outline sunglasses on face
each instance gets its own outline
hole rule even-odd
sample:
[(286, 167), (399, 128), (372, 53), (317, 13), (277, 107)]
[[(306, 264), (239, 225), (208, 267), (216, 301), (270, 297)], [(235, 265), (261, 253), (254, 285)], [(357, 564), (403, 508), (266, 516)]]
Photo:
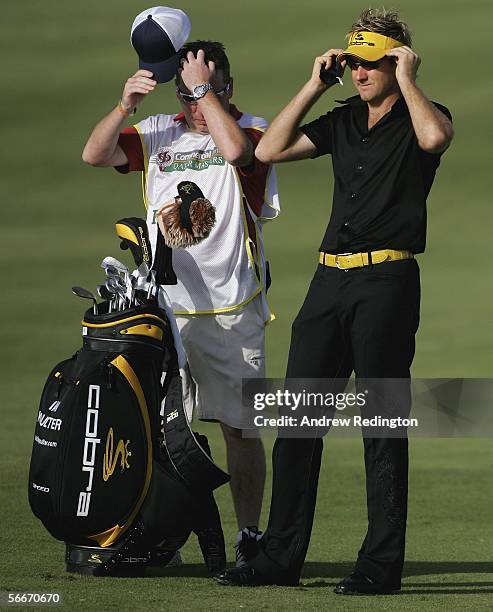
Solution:
[(346, 57), (347, 66), (352, 70), (356, 70), (360, 67), (366, 70), (370, 70), (377, 69), (381, 63), (383, 58), (379, 60), (373, 61), (367, 61), (359, 59), (352, 57)]
[[(186, 93), (181, 91), (178, 86), (176, 89), (177, 94), (181, 97), (183, 101), (189, 104), (196, 104), (196, 100), (193, 95)], [(222, 96), (228, 93), (230, 89), (230, 82), (224, 88), (218, 91), (213, 92), (218, 96)]]

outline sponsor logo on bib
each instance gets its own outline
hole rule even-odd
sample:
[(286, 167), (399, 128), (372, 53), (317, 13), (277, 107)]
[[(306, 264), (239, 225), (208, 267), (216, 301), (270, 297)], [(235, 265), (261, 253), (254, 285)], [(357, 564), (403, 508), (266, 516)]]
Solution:
[(196, 170), (205, 170), (212, 165), (225, 166), (225, 160), (217, 147), (205, 150), (198, 150), (179, 152), (166, 148), (160, 148), (155, 155), (151, 157), (151, 163), (157, 164), (160, 172), (181, 172), (189, 169)]
[(168, 148), (159, 148), (156, 157), (156, 162), (158, 165), (160, 171), (162, 172), (166, 171), (166, 168), (172, 163), (174, 158), (174, 154), (172, 150)]

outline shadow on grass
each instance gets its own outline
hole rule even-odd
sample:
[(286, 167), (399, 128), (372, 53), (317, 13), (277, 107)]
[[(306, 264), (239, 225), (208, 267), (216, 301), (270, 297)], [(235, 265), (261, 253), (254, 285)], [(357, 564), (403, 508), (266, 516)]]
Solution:
[[(402, 595), (427, 594), (445, 595), (450, 594), (488, 594), (493, 593), (493, 580), (477, 581), (432, 581), (410, 582), (407, 578), (419, 576), (435, 576), (455, 574), (493, 574), (493, 562), (478, 561), (473, 562), (427, 561), (410, 561), (405, 564), (404, 573)], [(324, 587), (329, 588), (335, 586), (340, 579), (348, 575), (353, 570), (353, 563), (340, 562), (334, 563), (306, 562), (303, 571), (302, 582), (307, 579), (325, 576), (336, 580), (320, 580), (303, 584), (302, 588), (319, 588)]]
[[(434, 595), (461, 594), (473, 595), (478, 594), (493, 594), (493, 580), (477, 581), (425, 581), (410, 581), (409, 578), (420, 576), (435, 576), (457, 574), (493, 574), (493, 562), (480, 561), (474, 562), (429, 561), (410, 561), (405, 564), (402, 595), (436, 594)], [(340, 579), (348, 575), (353, 569), (353, 562), (307, 562), (304, 567), (300, 585), (294, 588), (302, 590), (316, 588), (332, 588), (338, 583)], [(146, 578), (160, 577), (187, 577), (208, 578), (209, 574), (205, 566), (201, 564), (187, 564), (176, 568), (151, 568), (146, 571)], [(320, 578), (319, 580), (308, 582), (311, 578)], [(320, 579), (327, 576), (327, 580)]]
[[(404, 579), (415, 576), (462, 574), (493, 574), (493, 562), (483, 561), (460, 562), (442, 561), (407, 561), (404, 567)], [(354, 562), (309, 562), (305, 563), (302, 574), (304, 578), (326, 577), (338, 579), (347, 576), (354, 568)], [(183, 566), (172, 568), (150, 568), (146, 570), (148, 575), (201, 577), (209, 575), (206, 566), (202, 564), (184, 564)], [(493, 586), (493, 582), (472, 582), (470, 583), (463, 583), (465, 587), (478, 585)], [(433, 586), (452, 586), (452, 583), (440, 582), (433, 582)], [(423, 583), (411, 583), (406, 580), (406, 584), (410, 586), (417, 586)]]
[[(470, 561), (464, 562), (458, 561), (454, 562), (450, 561), (408, 561), (405, 563), (403, 577), (451, 574), (479, 574), (477, 573), (493, 574), (493, 562), (483, 561)], [(349, 562), (306, 562), (303, 571), (303, 577), (316, 577), (325, 576), (329, 577), (342, 578), (352, 571), (355, 563)]]

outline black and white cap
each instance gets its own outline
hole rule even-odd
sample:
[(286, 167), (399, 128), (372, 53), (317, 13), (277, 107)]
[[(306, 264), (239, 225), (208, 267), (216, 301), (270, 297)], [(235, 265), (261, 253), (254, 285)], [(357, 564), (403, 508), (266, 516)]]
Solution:
[(153, 72), (155, 80), (159, 83), (164, 83), (173, 79), (179, 67), (179, 52), (188, 39), (191, 29), (191, 23), (187, 15), (180, 9), (159, 6), (144, 10), (134, 20), (131, 30), (131, 43), (139, 57), (139, 67)]

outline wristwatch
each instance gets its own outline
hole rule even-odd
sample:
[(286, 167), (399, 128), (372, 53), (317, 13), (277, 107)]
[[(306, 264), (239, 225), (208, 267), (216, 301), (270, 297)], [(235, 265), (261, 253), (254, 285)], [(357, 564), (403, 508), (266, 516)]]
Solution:
[(205, 84), (196, 85), (198, 86), (194, 87), (192, 92), (195, 99), (196, 100), (198, 100), (205, 96), (205, 94), (209, 91), (214, 89), (210, 83), (203, 83)]

